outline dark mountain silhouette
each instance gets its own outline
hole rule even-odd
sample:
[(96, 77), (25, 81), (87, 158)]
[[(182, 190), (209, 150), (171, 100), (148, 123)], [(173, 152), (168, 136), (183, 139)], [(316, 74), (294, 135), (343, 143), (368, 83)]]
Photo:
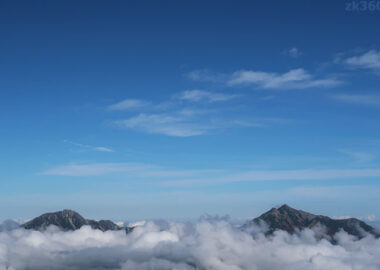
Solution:
[(325, 229), (325, 233), (330, 237), (341, 230), (343, 230), (351, 235), (361, 238), (369, 233), (380, 238), (380, 234), (377, 233), (374, 228), (362, 221), (354, 218), (342, 219), (333, 219), (326, 216), (316, 215), (300, 210), (296, 210), (285, 204), (279, 208), (273, 208), (267, 212), (243, 225), (243, 229), (246, 229), (253, 225), (262, 225), (264, 222), (268, 227), (267, 234), (271, 234), (277, 230), (283, 230), (292, 234), (300, 230), (307, 228), (313, 228), (316, 226), (321, 226)]
[(71, 210), (57, 211), (59, 212), (47, 213), (42, 215), (32, 220), (21, 225), (23, 228), (28, 229), (39, 230), (41, 231), (46, 229), (49, 225), (54, 225), (63, 230), (67, 231), (72, 230), (76, 230), (80, 228), (85, 225), (89, 225), (94, 229), (98, 229), (102, 231), (115, 230), (121, 230), (122, 228), (117, 225), (109, 220), (102, 220), (98, 221), (86, 219), (76, 212)]

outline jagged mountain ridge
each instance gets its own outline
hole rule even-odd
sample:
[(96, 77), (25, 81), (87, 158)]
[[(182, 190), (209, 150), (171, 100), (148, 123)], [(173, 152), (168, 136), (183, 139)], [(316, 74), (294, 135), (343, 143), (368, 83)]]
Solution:
[(249, 228), (252, 225), (262, 225), (263, 221), (268, 227), (267, 234), (271, 234), (277, 230), (283, 230), (292, 234), (299, 230), (307, 228), (310, 229), (321, 225), (326, 230), (325, 232), (328, 236), (332, 236), (341, 230), (343, 230), (351, 235), (361, 238), (367, 233), (369, 233), (380, 238), (380, 234), (376, 232), (374, 228), (362, 221), (354, 218), (340, 219), (333, 219), (329, 217), (321, 215), (315, 215), (301, 210), (297, 210), (285, 204), (278, 208), (273, 208), (267, 212), (243, 225), (243, 229)]
[(109, 220), (103, 220), (97, 221), (83, 218), (80, 214), (72, 210), (64, 210), (56, 212), (47, 213), (33, 219), (21, 225), (24, 229), (45, 230), (49, 225), (54, 225), (63, 230), (67, 231), (72, 230), (76, 230), (80, 228), (85, 225), (89, 225), (94, 229), (98, 229), (102, 231), (115, 230), (121, 230), (122, 228), (117, 225), (113, 222)]

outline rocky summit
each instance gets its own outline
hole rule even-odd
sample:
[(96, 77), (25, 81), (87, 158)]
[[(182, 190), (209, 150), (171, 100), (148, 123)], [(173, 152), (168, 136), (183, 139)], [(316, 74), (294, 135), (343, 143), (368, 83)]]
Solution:
[(330, 237), (341, 230), (343, 230), (349, 234), (361, 238), (368, 233), (380, 238), (380, 236), (373, 227), (358, 219), (353, 218), (341, 219), (335, 219), (325, 216), (312, 214), (301, 210), (297, 210), (285, 204), (278, 208), (273, 208), (267, 212), (243, 225), (243, 229), (246, 229), (253, 225), (264, 225), (268, 226), (267, 234), (271, 234), (277, 230), (283, 230), (292, 234), (306, 228), (312, 229), (316, 226), (321, 226), (326, 234)]
[(80, 228), (85, 225), (89, 225), (94, 229), (98, 229), (102, 231), (115, 230), (121, 230), (122, 228), (117, 225), (109, 220), (103, 220), (97, 221), (83, 218), (81, 215), (74, 211), (70, 210), (65, 210), (51, 213), (47, 213), (33, 219), (21, 225), (23, 228), (37, 230), (41, 231), (46, 229), (49, 225), (54, 225), (63, 230), (67, 231), (72, 230), (76, 230)]

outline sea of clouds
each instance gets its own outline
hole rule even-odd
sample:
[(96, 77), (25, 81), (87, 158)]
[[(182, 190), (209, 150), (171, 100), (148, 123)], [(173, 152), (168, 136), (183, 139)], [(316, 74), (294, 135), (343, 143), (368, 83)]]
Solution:
[(337, 244), (332, 243), (319, 237), (320, 232), (305, 230), (296, 235), (291, 235), (282, 231), (278, 231), (272, 236), (265, 236), (260, 228), (255, 228), (249, 232), (244, 232), (225, 220), (215, 220), (205, 219), (192, 223), (170, 222), (148, 222), (141, 226), (135, 228), (132, 233), (127, 234), (123, 231), (112, 231), (102, 232), (85, 226), (76, 231), (63, 232), (53, 227), (44, 232), (20, 229), (5, 230), (0, 233), (0, 270), (84, 270), (88, 269), (105, 270), (121, 269), (135, 270), (196, 270), (312, 270), (380, 270), (380, 240), (369, 235), (362, 239), (358, 240), (344, 232), (337, 233), (334, 237)]

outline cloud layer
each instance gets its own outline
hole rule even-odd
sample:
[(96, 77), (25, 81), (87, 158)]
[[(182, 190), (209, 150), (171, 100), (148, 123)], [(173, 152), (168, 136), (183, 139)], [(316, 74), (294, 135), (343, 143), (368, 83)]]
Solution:
[(210, 269), (227, 270), (323, 270), (327, 269), (342, 270), (375, 270), (380, 268), (380, 241), (368, 236), (360, 240), (355, 239), (343, 232), (336, 234), (335, 238), (338, 244), (334, 245), (325, 240), (316, 240), (318, 233), (307, 229), (298, 235), (290, 235), (285, 232), (277, 232), (273, 237), (265, 237), (261, 228), (252, 228), (255, 233), (254, 237), (247, 233), (237, 229), (226, 221), (207, 219), (194, 223), (176, 223), (162, 222), (158, 223), (148, 222), (144, 226), (138, 227), (130, 234), (126, 235), (123, 231), (115, 232), (103, 232), (92, 229), (86, 226), (74, 232), (62, 232), (52, 229), (45, 232), (29, 231), (21, 229), (0, 233), (0, 269), (16, 270), (62, 270), (97, 269), (146, 270), (150, 269), (161, 270), (206, 270)]

